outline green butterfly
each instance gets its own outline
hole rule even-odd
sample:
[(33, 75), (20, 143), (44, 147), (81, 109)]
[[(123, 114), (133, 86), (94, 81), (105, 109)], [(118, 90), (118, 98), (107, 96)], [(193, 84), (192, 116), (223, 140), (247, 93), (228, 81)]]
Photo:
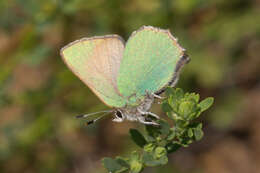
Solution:
[(88, 124), (92, 123), (103, 116), (101, 112), (109, 113), (114, 112), (115, 117), (113, 121), (118, 122), (122, 122), (123, 120), (138, 121), (145, 124), (156, 124), (156, 122), (149, 120), (148, 115), (159, 118), (155, 113), (148, 112), (155, 97), (162, 98), (158, 95), (163, 92), (166, 86), (174, 86), (177, 82), (180, 70), (189, 60), (188, 56), (185, 54), (185, 50), (178, 44), (176, 39), (171, 34), (169, 30), (165, 30), (149, 26), (144, 26), (132, 33), (126, 44), (120, 36), (116, 35), (108, 35), (81, 39), (73, 42), (61, 49), (61, 55), (64, 61), (76, 76), (77, 75), (107, 106), (115, 108), (110, 111), (103, 111), (96, 113), (79, 116), (87, 118)]

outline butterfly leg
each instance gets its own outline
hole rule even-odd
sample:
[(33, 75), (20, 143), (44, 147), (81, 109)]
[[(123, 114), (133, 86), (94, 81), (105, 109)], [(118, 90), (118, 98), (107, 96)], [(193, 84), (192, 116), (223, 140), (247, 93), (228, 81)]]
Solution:
[(162, 97), (153, 93), (150, 94), (155, 98), (161, 99), (165, 99), (165, 97)]
[(148, 121), (144, 118), (146, 117), (138, 117), (138, 121), (146, 125), (160, 125), (157, 123), (152, 121)]
[(161, 118), (157, 115), (151, 112), (143, 112), (142, 114), (146, 115), (150, 115), (155, 118), (158, 119), (159, 119)]
[(163, 99), (166, 97), (162, 97), (153, 93), (152, 93), (147, 90), (145, 91), (148, 98), (154, 98)]
[(137, 107), (138, 112), (142, 114), (143, 115), (150, 115), (155, 118), (158, 119), (159, 119), (161, 118), (157, 115), (151, 112), (147, 112), (143, 111), (138, 108)]

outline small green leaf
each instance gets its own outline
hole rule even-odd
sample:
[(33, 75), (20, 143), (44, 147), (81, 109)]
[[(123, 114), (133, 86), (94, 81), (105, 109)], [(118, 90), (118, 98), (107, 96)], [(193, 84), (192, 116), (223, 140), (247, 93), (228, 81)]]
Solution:
[(202, 129), (202, 123), (198, 123), (197, 126), (198, 129)]
[(202, 123), (196, 122), (192, 122), (189, 126), (189, 128), (200, 128), (201, 130), (202, 126)]
[(187, 97), (190, 99), (193, 99), (197, 104), (199, 102), (199, 98), (200, 98), (199, 94), (194, 93), (190, 93)]
[(153, 152), (154, 148), (155, 148), (154, 144), (150, 143), (144, 146), (144, 151), (147, 152)]
[(165, 91), (166, 96), (168, 97), (174, 94), (174, 89), (170, 87), (167, 87)]
[(166, 135), (168, 135), (170, 131), (170, 126), (166, 121), (162, 120), (159, 121), (160, 126), (160, 130), (161, 134)]
[(130, 130), (129, 132), (133, 140), (137, 145), (141, 147), (141, 148), (147, 144), (147, 142), (144, 137), (138, 130), (134, 129), (130, 129)]
[(201, 140), (204, 134), (202, 130), (198, 128), (197, 128), (193, 130), (194, 132), (195, 140), (197, 141)]
[(162, 139), (159, 135), (157, 138), (156, 136), (156, 141), (159, 142), (163, 141), (162, 140)]
[(168, 163), (168, 159), (167, 155), (165, 155), (161, 157), (158, 161), (160, 164), (160, 165), (164, 165)]
[(166, 164), (168, 161), (168, 157), (165, 155), (161, 157), (158, 159), (155, 158), (154, 153), (149, 153), (145, 152), (143, 155), (143, 160), (145, 165), (148, 166), (157, 166)]
[(162, 157), (167, 155), (167, 152), (165, 148), (163, 147), (156, 147), (155, 152), (155, 157), (158, 159)]
[(117, 158), (115, 159), (117, 163), (119, 163), (122, 167), (129, 168), (130, 168), (129, 164), (127, 162), (124, 158), (117, 156), (119, 157), (115, 157)]
[(174, 97), (177, 99), (180, 99), (184, 97), (184, 93), (182, 89), (181, 88), (177, 88), (176, 90), (175, 88), (175, 93)]
[(180, 115), (182, 115), (183, 118), (186, 119), (188, 118), (188, 114), (189, 116), (192, 112), (194, 106), (195, 106), (193, 102), (188, 101), (184, 101), (180, 103), (179, 107), (179, 111), (178, 111)]
[(132, 153), (131, 156), (129, 163), (130, 163), (130, 167), (131, 173), (138, 173), (142, 170), (143, 166), (142, 162), (141, 162), (139, 154), (135, 151), (135, 152)]
[(199, 117), (199, 116), (201, 112), (201, 108), (197, 105), (199, 104), (197, 104), (193, 107), (192, 112), (189, 117), (190, 119), (191, 120), (192, 120)]
[(157, 140), (153, 137), (148, 135), (145, 137), (148, 143), (151, 143), (156, 141)]
[(179, 128), (185, 128), (189, 123), (189, 121), (181, 120), (179, 120), (175, 122), (175, 126)]
[(188, 136), (191, 138), (193, 135), (193, 131), (190, 127), (188, 130)]
[(175, 89), (172, 95), (171, 94), (168, 100), (170, 105), (174, 106), (173, 107), (173, 109), (184, 96), (183, 90), (179, 88)]
[(156, 139), (156, 136), (157, 138), (160, 134), (160, 128), (156, 126), (147, 125), (145, 126), (147, 133), (148, 131), (148, 135), (153, 138)]
[(128, 169), (122, 166), (115, 160), (111, 158), (106, 157), (106, 159), (105, 157), (102, 161), (105, 168), (110, 172), (115, 173), (119, 173), (124, 171)]
[(152, 153), (144, 152), (143, 157), (143, 161), (146, 166), (154, 166), (161, 165), (156, 161), (157, 160), (153, 158), (153, 154)]
[(170, 141), (174, 139), (176, 135), (175, 130), (172, 128), (171, 127), (169, 135), (167, 136), (167, 140)]
[(139, 153), (137, 151), (133, 151), (131, 154), (131, 160), (139, 160)]
[(168, 112), (172, 112), (173, 109), (172, 108), (168, 102), (163, 102), (162, 107), (163, 112), (167, 112), (166, 113)]
[(142, 169), (143, 168), (142, 163), (141, 163), (137, 161), (132, 161), (130, 167), (131, 173), (139, 173)]
[(201, 107), (201, 112), (205, 111), (206, 110), (213, 104), (214, 100), (214, 98), (213, 97), (209, 97), (205, 99), (199, 103), (200, 109)]
[(171, 153), (177, 151), (181, 146), (179, 143), (175, 142), (167, 144), (166, 149), (167, 149), (167, 153)]

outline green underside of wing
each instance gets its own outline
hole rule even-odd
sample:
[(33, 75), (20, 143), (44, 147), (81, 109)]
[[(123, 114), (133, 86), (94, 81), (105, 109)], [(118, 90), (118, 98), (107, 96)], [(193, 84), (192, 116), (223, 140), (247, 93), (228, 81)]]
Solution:
[[(128, 97), (135, 93), (136, 95), (135, 99), (142, 99), (145, 94), (147, 89), (150, 93), (154, 93), (162, 88), (172, 79), (177, 63), (180, 59), (182, 54), (182, 49), (174, 44), (172, 38), (170, 38), (168, 34), (164, 32), (156, 31), (149, 29), (145, 29), (138, 32), (133, 36), (129, 39), (126, 45), (123, 57), (120, 67), (118, 78), (117, 82), (119, 91), (123, 96)], [(134, 99), (130, 102), (134, 103)]]
[(95, 59), (96, 56), (102, 57), (107, 55), (106, 50), (100, 51), (96, 54), (94, 53), (100, 45), (104, 39), (90, 40), (81, 40), (71, 44), (63, 49), (62, 48), (62, 53), (64, 60), (69, 67), (84, 83), (88, 85), (97, 96), (107, 105), (113, 107), (122, 107), (126, 105), (135, 106), (139, 104), (144, 98), (147, 90), (150, 93), (154, 93), (167, 85), (172, 78), (174, 74), (177, 64), (180, 59), (183, 52), (179, 45), (172, 39), (167, 31), (149, 27), (144, 27), (132, 36), (131, 36), (126, 45), (120, 65), (119, 72), (117, 76), (116, 83), (113, 84), (113, 80), (110, 74), (104, 72), (104, 68), (110, 67), (106, 62), (101, 59)]
[[(63, 48), (62, 53), (64, 60), (69, 67), (74, 73), (76, 75), (87, 85), (91, 88), (94, 93), (106, 104), (109, 106), (114, 107), (123, 107), (125, 104), (125, 99), (124, 99), (119, 95), (115, 92), (115, 88), (111, 85), (111, 80), (107, 78), (103, 75), (97, 72), (96, 69), (95, 65), (90, 64), (90, 63), (93, 59), (93, 55), (92, 55), (94, 47), (98, 44), (94, 41), (81, 41), (68, 46), (64, 49)], [(99, 63), (96, 64), (99, 65)]]

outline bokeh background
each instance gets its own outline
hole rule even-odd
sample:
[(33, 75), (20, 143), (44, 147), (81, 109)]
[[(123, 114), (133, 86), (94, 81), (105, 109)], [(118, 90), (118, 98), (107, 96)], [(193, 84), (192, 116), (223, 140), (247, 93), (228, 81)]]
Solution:
[[(75, 119), (74, 115), (108, 109), (79, 79), (72, 74), (62, 61), (59, 52), (60, 48), (70, 42), (83, 37), (88, 37), (96, 35), (119, 34), (126, 40), (132, 32), (143, 25), (150, 25), (165, 28), (169, 28), (174, 35), (179, 38), (179, 42), (187, 51), (192, 60), (184, 69), (178, 85), (186, 91), (200, 93), (202, 98), (210, 96), (215, 97), (215, 105), (201, 117), (204, 125), (205, 136), (202, 141), (194, 143), (188, 148), (184, 148), (171, 155), (168, 165), (152, 169), (147, 169), (145, 173), (255, 173), (260, 172), (260, 0), (254, 0), (147, 0), (36, 0), (1, 0), (0, 5), (0, 172), (7, 173), (25, 172), (29, 173), (40, 172), (48, 173), (67, 172), (104, 173), (100, 160), (106, 156), (127, 155), (133, 150), (137, 148), (130, 139), (128, 133), (129, 128), (144, 128), (140, 124), (128, 122), (119, 124), (111, 122), (111, 116), (89, 127), (84, 127), (84, 121)], [(158, 106), (154, 105), (153, 110), (162, 115)]]

